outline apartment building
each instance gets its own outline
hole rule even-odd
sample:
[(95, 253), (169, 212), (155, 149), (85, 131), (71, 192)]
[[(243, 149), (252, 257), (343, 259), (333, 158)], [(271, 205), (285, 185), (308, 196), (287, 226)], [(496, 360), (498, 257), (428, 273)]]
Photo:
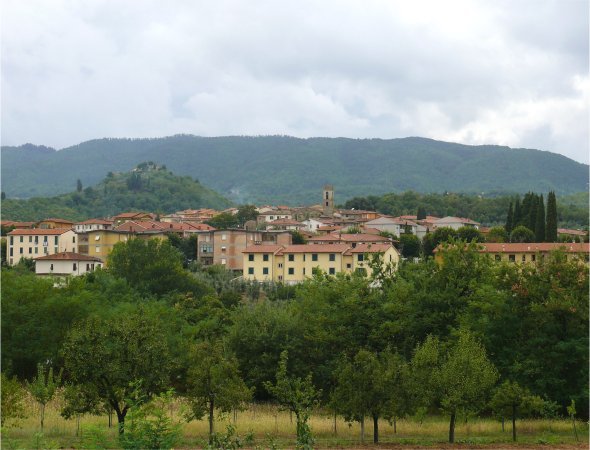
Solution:
[(34, 258), (46, 255), (50, 255), (61, 252), (77, 252), (77, 238), (76, 234), (73, 230), (64, 228), (44, 229), (36, 228), (34, 229), (16, 229), (8, 233), (8, 240), (7, 244), (8, 250), (8, 255), (7, 260), (9, 265), (17, 265), (22, 258)]
[(396, 249), (390, 244), (360, 244), (353, 248), (351, 245), (340, 243), (336, 244), (312, 244), (283, 246), (279, 245), (256, 245), (246, 248), (243, 253), (244, 280), (282, 282), (288, 284), (295, 284), (313, 276), (314, 269), (319, 269), (329, 275), (335, 275), (339, 273), (360, 273), (371, 276), (371, 268), (368, 261), (372, 254), (382, 254), (382, 264), (391, 264), (397, 267), (400, 257)]

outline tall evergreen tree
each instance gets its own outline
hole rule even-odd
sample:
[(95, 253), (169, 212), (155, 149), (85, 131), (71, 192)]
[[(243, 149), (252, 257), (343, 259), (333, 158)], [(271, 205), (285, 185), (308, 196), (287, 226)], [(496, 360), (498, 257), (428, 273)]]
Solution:
[(80, 179), (77, 179), (77, 184), (76, 188), (77, 192), (81, 192), (83, 188), (83, 187), (82, 183)]
[(537, 212), (535, 224), (535, 233), (537, 242), (545, 242), (545, 219), (546, 221), (545, 215), (545, 211), (543, 195), (540, 195), (538, 204), (537, 208)]
[(517, 226), (521, 225), (522, 213), (521, 208), (520, 197), (517, 196), (515, 203), (513, 220), (512, 229), (516, 228)]
[(555, 192), (551, 191), (548, 195), (547, 207), (546, 230), (546, 242), (557, 242), (557, 209)]
[(506, 220), (505, 229), (509, 236), (513, 228), (514, 218), (513, 206), (513, 202), (511, 200), (509, 207)]
[(529, 210), (527, 221), (527, 227), (532, 230), (536, 230), (536, 223), (537, 213), (539, 198), (536, 194), (532, 193), (531, 192)]
[(420, 206), (418, 209), (417, 214), (417, 220), (427, 219), (426, 218), (426, 211), (424, 207)]

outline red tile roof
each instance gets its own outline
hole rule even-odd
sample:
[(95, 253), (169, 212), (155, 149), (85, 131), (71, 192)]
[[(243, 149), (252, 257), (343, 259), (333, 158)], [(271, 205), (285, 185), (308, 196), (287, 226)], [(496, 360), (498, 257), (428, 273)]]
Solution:
[(241, 253), (276, 253), (282, 249), (283, 249), (283, 246), (279, 245), (253, 245), (248, 247)]
[(559, 228), (558, 231), (557, 229), (558, 234), (566, 234), (578, 236), (585, 236), (588, 234), (587, 232), (582, 230), (568, 229)]
[(269, 224), (267, 225), (291, 225), (304, 226), (304, 224), (295, 220), (289, 219), (278, 219), (267, 223)]
[(98, 258), (90, 256), (72, 252), (63, 252), (39, 257), (33, 259), (38, 260), (64, 260), (81, 261), (85, 261), (102, 262), (102, 260)]
[(113, 223), (113, 221), (111, 221), (103, 219), (88, 219), (88, 220), (81, 222), (77, 222), (76, 225), (94, 224), (107, 225), (112, 225)]
[(58, 218), (48, 218), (40, 221), (37, 223), (44, 222), (52, 222), (68, 224), (74, 224), (74, 222), (72, 221), (67, 220)]
[(349, 250), (349, 245), (343, 244), (303, 244), (301, 245), (294, 245), (286, 246), (280, 253), (284, 254), (285, 253), (344, 253), (348, 248)]
[(482, 252), (489, 253), (528, 253), (547, 252), (559, 249), (564, 250), (569, 253), (589, 253), (590, 249), (590, 244), (586, 243), (488, 243), (484, 244), (480, 244), (483, 246)]
[(66, 228), (46, 229), (41, 229), (37, 228), (35, 229), (15, 229), (8, 233), (8, 235), (60, 235), (72, 230)]
[(391, 248), (395, 248), (390, 244), (359, 244), (354, 248), (350, 248), (345, 254), (362, 253), (372, 253), (385, 252)]

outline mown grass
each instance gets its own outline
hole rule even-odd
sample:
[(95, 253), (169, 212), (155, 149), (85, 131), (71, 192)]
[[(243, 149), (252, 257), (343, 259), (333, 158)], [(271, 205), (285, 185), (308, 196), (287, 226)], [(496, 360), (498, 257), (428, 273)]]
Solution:
[[(66, 420), (60, 416), (61, 398), (50, 402), (46, 410), (44, 433), (40, 433), (38, 406), (31, 399), (27, 403), (27, 418), (18, 421), (18, 426), (4, 428), (2, 435), (2, 448), (92, 448), (94, 443), (92, 439), (76, 436), (76, 420)], [(277, 448), (293, 448), (295, 441), (295, 423), (288, 412), (280, 411), (275, 405), (255, 404), (245, 411), (216, 418), (216, 431), (224, 432), (228, 424), (235, 424), (238, 435), (252, 433), (257, 446), (268, 448), (273, 442)], [(448, 439), (448, 421), (446, 417), (428, 417), (421, 423), (412, 419), (398, 420), (396, 434), (392, 425), (383, 419), (379, 424), (381, 444), (406, 445), (410, 447), (441, 447)], [(360, 427), (358, 423), (349, 424), (339, 417), (336, 422), (336, 435), (334, 431), (334, 418), (330, 414), (319, 411), (311, 417), (310, 423), (318, 448), (340, 448), (370, 446), (372, 441), (372, 421), (367, 420), (365, 427), (365, 445), (360, 442)], [(576, 445), (571, 420), (519, 420), (517, 424), (518, 438), (517, 444), (524, 446), (550, 445)], [(466, 421), (460, 420), (456, 428), (456, 443), (471, 446), (484, 446), (492, 444), (511, 445), (512, 441), (510, 422), (506, 422), (504, 433), (500, 422), (490, 419), (471, 418)], [(177, 448), (201, 448), (207, 439), (208, 427), (207, 421), (193, 421), (187, 424), (182, 418), (182, 405), (178, 402), (169, 409), (175, 421), (182, 423), (182, 440)], [(118, 448), (116, 416), (112, 428), (108, 428), (108, 416), (87, 416), (81, 418), (80, 423), (83, 433), (93, 429), (106, 436), (108, 448)], [(578, 421), (577, 425), (580, 448), (586, 448), (588, 440), (588, 424)]]

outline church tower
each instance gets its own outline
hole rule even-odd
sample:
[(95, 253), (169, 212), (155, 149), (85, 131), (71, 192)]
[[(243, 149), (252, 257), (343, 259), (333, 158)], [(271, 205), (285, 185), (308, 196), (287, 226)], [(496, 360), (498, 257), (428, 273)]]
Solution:
[(325, 215), (333, 215), (334, 211), (334, 189), (332, 185), (325, 185), (323, 189), (323, 195), (322, 199), (323, 213)]

